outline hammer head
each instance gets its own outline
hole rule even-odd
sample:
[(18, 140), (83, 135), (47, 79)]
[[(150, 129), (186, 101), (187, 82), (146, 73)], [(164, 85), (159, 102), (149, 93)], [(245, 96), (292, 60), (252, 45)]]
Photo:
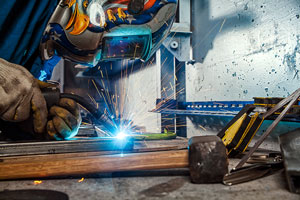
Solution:
[(218, 136), (198, 136), (192, 137), (189, 141), (189, 165), (191, 181), (194, 183), (219, 183), (223, 182), (223, 178), (228, 171), (228, 162), (227, 157), (226, 148), (221, 140)]

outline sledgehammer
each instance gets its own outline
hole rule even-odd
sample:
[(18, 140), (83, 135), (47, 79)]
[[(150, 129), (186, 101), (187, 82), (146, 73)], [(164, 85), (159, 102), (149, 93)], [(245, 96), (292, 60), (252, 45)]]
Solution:
[(189, 168), (191, 180), (194, 183), (221, 183), (225, 174), (228, 172), (228, 165), (226, 149), (220, 138), (216, 136), (198, 136), (190, 139), (189, 141), (188, 150), (160, 151), (156, 152), (136, 153), (131, 153), (82, 157), (74, 157), (60, 158), (50, 157), (53, 155), (47, 155), (40, 159), (27, 159), (3, 160), (0, 164), (0, 180), (10, 179), (33, 178), (49, 177), (54, 176), (81, 175), (95, 173), (101, 173), (127, 171), (150, 170), (161, 169), (184, 168)]

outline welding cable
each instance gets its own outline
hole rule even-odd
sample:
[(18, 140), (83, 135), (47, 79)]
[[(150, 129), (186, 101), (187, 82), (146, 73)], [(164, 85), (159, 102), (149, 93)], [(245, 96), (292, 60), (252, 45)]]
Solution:
[(82, 97), (78, 95), (67, 93), (60, 93), (60, 98), (68, 98), (73, 100), (85, 108), (91, 114), (95, 121), (105, 127), (107, 131), (109, 131), (113, 133), (116, 132), (116, 128), (114, 120), (112, 117), (109, 117), (102, 112), (100, 111), (102, 110), (98, 109), (93, 105), (88, 102), (87, 101), (87, 100)]
[(91, 113), (93, 117), (94, 117), (98, 120), (102, 118), (104, 114), (103, 112), (102, 112), (94, 106), (86, 101), (87, 100), (78, 95), (66, 93), (61, 93), (60, 96), (60, 98), (68, 98), (73, 100), (82, 106)]
[(57, 87), (54, 88), (43, 88), (42, 92), (47, 103), (47, 105), (48, 109), (52, 107), (53, 105), (57, 104), (60, 98), (68, 98), (73, 100), (79, 104), (87, 110), (91, 115), (92, 119), (96, 124), (100, 124), (106, 128), (108, 130), (114, 132), (115, 129), (113, 116), (105, 114), (101, 109), (96, 108), (93, 104), (89, 103), (86, 99), (80, 96), (74, 94), (66, 93), (60, 93)]

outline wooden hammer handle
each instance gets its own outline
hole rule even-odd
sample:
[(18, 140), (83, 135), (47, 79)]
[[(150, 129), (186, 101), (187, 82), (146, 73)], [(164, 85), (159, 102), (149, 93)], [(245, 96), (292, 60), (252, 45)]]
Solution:
[(66, 158), (60, 159), (54, 158), (49, 155), (49, 159), (36, 160), (32, 162), (28, 161), (22, 162), (4, 162), (0, 163), (0, 180), (30, 178), (36, 178), (56, 176), (77, 175), (81, 175), (95, 173), (100, 173), (125, 171), (147, 170), (177, 168), (184, 168), (189, 166), (188, 159), (188, 150), (176, 150), (172, 151), (164, 151), (156, 152), (138, 153), (107, 155), (84, 157)]

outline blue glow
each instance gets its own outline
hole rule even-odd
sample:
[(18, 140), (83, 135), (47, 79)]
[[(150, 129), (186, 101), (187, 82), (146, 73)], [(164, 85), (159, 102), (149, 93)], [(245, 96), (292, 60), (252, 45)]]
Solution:
[(119, 132), (116, 136), (116, 138), (120, 140), (124, 140), (127, 136), (128, 135), (124, 132), (123, 131)]
[(47, 75), (48, 74), (44, 71), (46, 70), (41, 70), (40, 72), (40, 76), (38, 78), (39, 80), (44, 81), (46, 79)]

